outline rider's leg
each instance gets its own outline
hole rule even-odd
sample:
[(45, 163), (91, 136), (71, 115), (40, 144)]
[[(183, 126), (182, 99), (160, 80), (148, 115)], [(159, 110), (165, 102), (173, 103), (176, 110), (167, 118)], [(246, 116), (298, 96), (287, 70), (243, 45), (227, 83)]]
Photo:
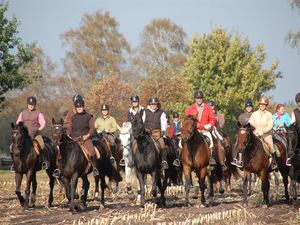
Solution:
[(157, 144), (158, 144), (160, 149), (161, 163), (161, 168), (164, 169), (168, 169), (167, 157), (167, 153), (163, 137), (162, 138), (161, 131), (159, 130), (153, 130), (151, 134), (154, 140), (158, 142)]
[(220, 140), (219, 139), (217, 143), (218, 147), (218, 156), (220, 164), (221, 165), (222, 171), (226, 171), (227, 170), (227, 166), (225, 164), (225, 151), (223, 147), (222, 149), (222, 145)]
[(93, 168), (93, 175), (95, 176), (99, 175), (99, 172), (97, 168), (98, 160), (96, 155), (94, 146), (91, 139), (89, 139), (85, 141), (84, 144), (87, 148), (89, 152), (88, 151), (88, 156)]
[(44, 141), (41, 135), (38, 135), (34, 137), (34, 143), (35, 141), (38, 145), (38, 149), (39, 148), (43, 163), (42, 161), (42, 169), (47, 169), (49, 168), (49, 164), (46, 150)]
[(273, 170), (277, 169), (278, 167), (276, 160), (277, 156), (276, 158), (276, 154), (274, 146), (273, 140), (271, 135), (269, 135), (265, 137), (264, 140), (265, 141), (269, 144), (271, 148), (270, 149), (271, 156), (272, 158), (272, 164), (271, 166)]
[(210, 151), (210, 165), (216, 165), (215, 156), (215, 152), (213, 142), (212, 136), (210, 132), (206, 130), (202, 131), (202, 133), (208, 137), (210, 141), (209, 147)]
[(179, 141), (179, 139), (176, 135), (174, 139), (173, 142), (174, 140), (174, 146), (173, 144), (176, 156), (176, 158), (173, 162), (173, 165), (177, 167), (180, 167), (180, 154), (178, 145)]

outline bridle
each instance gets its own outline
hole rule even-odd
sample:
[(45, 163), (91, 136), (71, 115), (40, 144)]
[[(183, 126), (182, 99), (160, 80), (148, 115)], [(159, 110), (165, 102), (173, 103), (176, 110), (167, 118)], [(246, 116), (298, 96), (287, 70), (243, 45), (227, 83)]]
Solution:
[(244, 141), (243, 145), (244, 143), (244, 147), (241, 151), (240, 149), (241, 152), (245, 150), (248, 146), (250, 144), (251, 138), (250, 134), (249, 129), (245, 128), (239, 128), (239, 133), (243, 134), (247, 132), (248, 133), (248, 137), (246, 143)]
[[(193, 120), (193, 122), (192, 129), (190, 130), (185, 129), (184, 131), (188, 133), (188, 137), (186, 138), (185, 139), (185, 140), (182, 139), (183, 142), (185, 142), (189, 140), (193, 135), (195, 131), (195, 124)], [(182, 132), (180, 133), (183, 133), (183, 129)], [(190, 120), (192, 120), (191, 118)]]

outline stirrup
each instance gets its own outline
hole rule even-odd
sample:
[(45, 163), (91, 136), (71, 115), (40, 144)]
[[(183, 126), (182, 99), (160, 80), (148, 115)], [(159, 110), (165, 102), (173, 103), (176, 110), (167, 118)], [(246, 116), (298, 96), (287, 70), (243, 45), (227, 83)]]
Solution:
[(125, 160), (126, 159), (122, 158), (119, 163), (120, 166), (125, 166)]
[(53, 177), (58, 178), (59, 178), (61, 174), (60, 169), (55, 169), (52, 175)]
[(41, 168), (44, 170), (47, 170), (49, 167), (49, 163), (47, 161), (43, 161), (42, 164)]
[(291, 158), (287, 158), (286, 163), (286, 165), (290, 167), (291, 166), (292, 166), (291, 162)]
[(161, 169), (164, 170), (168, 169), (169, 167), (167, 161), (163, 160), (161, 164)]
[(176, 159), (173, 161), (173, 165), (177, 167), (180, 167), (180, 163), (179, 159)]
[(209, 164), (213, 166), (217, 165), (216, 164), (216, 163), (215, 159), (211, 157), (209, 161)]
[(129, 168), (133, 168), (134, 166), (134, 162), (130, 160), (130, 162), (129, 160), (127, 165)]
[(99, 175), (99, 173), (98, 169), (94, 167), (93, 170), (93, 174), (95, 177)]

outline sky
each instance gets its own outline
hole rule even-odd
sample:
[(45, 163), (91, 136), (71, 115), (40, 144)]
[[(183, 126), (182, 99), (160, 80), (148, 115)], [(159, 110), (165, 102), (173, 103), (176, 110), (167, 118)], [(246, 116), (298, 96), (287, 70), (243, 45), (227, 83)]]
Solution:
[(208, 33), (216, 27), (221, 27), (229, 31), (238, 32), (249, 39), (253, 48), (259, 44), (264, 44), (267, 57), (264, 67), (269, 67), (273, 61), (279, 60), (279, 69), (285, 78), (276, 80), (276, 88), (267, 93), (274, 101), (283, 103), (293, 101), (296, 93), (300, 91), (300, 51), (291, 48), (285, 39), (289, 31), (300, 31), (300, 9), (292, 9), (290, 0), (96, 0), (0, 0), (0, 2), (9, 2), (9, 7), (7, 13), (8, 17), (16, 16), (20, 23), (19, 30), (20, 36), (24, 42), (36, 42), (55, 63), (61, 66), (61, 60), (65, 55), (67, 48), (62, 45), (61, 34), (70, 29), (75, 29), (80, 26), (83, 15), (94, 12), (98, 10), (107, 11), (119, 22), (119, 28), (133, 48), (139, 44), (139, 37), (144, 27), (154, 19), (161, 18), (169, 18), (175, 23), (182, 27), (190, 41), (194, 33), (201, 34)]

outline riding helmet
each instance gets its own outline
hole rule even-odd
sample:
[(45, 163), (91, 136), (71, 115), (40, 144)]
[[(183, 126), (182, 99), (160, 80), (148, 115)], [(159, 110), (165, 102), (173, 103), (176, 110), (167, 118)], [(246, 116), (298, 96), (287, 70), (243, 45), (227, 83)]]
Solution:
[(30, 105), (31, 105), (35, 106), (37, 102), (36, 98), (32, 96), (31, 96), (27, 98), (27, 104)]
[(207, 105), (214, 106), (215, 106), (215, 102), (213, 100), (209, 100), (207, 103), (209, 104)]
[(260, 104), (270, 105), (269, 104), (269, 98), (266, 96), (264, 96), (260, 98), (259, 103)]
[(158, 104), (159, 102), (158, 98), (155, 96), (151, 96), (149, 100), (149, 104)]
[(77, 94), (72, 97), (72, 101), (74, 102), (78, 99), (84, 100), (82, 99), (84, 98), (80, 95)]
[(131, 96), (130, 100), (131, 98), (131, 102), (139, 102), (139, 96)]
[(251, 100), (247, 100), (245, 103), (245, 108), (248, 107), (254, 107), (253, 102)]
[(84, 107), (84, 103), (85, 104), (83, 99), (81, 98), (77, 98), (74, 102), (75, 109), (77, 107)]
[(300, 101), (300, 93), (297, 93), (295, 97), (295, 99), (296, 103)]
[(178, 112), (174, 112), (173, 114), (173, 118), (179, 118), (179, 116)]
[(101, 106), (101, 110), (109, 110), (109, 106), (106, 104), (102, 104)]
[(197, 98), (204, 98), (204, 96), (203, 92), (198, 90), (198, 91), (195, 92), (194, 97)]

